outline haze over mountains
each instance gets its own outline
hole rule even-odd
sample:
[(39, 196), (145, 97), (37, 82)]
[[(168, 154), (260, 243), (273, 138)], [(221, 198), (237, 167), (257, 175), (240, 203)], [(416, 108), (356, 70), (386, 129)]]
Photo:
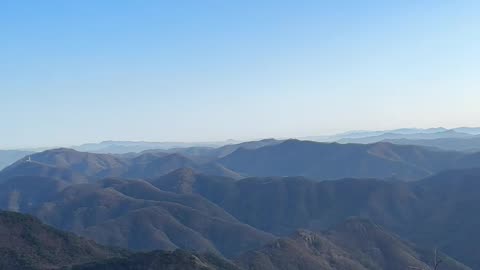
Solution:
[(18, 160), (26, 156), (35, 153), (31, 151), (17, 150), (0, 150), (0, 170)]
[[(330, 136), (319, 136), (301, 137), (297, 139), (321, 142), (360, 143), (391, 142), (396, 144), (430, 146), (446, 150), (461, 151), (480, 151), (480, 128), (461, 127), (452, 129), (440, 128), (420, 129), (408, 128), (380, 131), (354, 131), (342, 133)], [(249, 148), (252, 143), (248, 141), (244, 141), (226, 140), (228, 141), (210, 142), (153, 142), (131, 141), (105, 141), (98, 143), (91, 143), (67, 147), (81, 152), (85, 152), (109, 154), (131, 154), (156, 150), (171, 153), (180, 153), (192, 156), (211, 157), (219, 157), (229, 154), (240, 147)], [(43, 147), (41, 148), (31, 149), (25, 150), (21, 149), (17, 150), (0, 150), (0, 169), (4, 168), (22, 157), (33, 153), (51, 149), (60, 148), (58, 147)], [(271, 143), (275, 139), (265, 139), (254, 143), (253, 145), (257, 145), (264, 146)], [(278, 143), (286, 139), (280, 139), (279, 138)]]
[(0, 270), (457, 270), (480, 270), (480, 26), (480, 1), (114, 1), (0, 1), (0, 135)]
[(479, 141), (480, 135), (480, 128), (461, 127), (452, 129), (439, 128), (421, 129), (410, 129), (406, 128), (393, 130), (379, 131), (360, 131), (348, 132), (332, 136), (314, 137), (306, 137), (302, 139), (325, 142), (354, 143), (358, 143), (365, 144), (379, 142), (390, 142), (398, 144), (429, 146), (446, 150), (469, 151), (480, 151), (480, 145)]
[(219, 148), (201, 152), (193, 152), (188, 149), (179, 150), (175, 153), (156, 151), (143, 152), (139, 154), (122, 156), (105, 154), (96, 154), (61, 148), (30, 155), (9, 166), (0, 172), (0, 181), (14, 176), (30, 175), (59, 178), (70, 183), (81, 183), (90, 182), (107, 177), (152, 179), (181, 168), (190, 168), (206, 174), (224, 176), (237, 179), (250, 176), (304, 176), (319, 180), (337, 179), (346, 177), (409, 180), (417, 180), (445, 170), (477, 167), (480, 163), (480, 154), (450, 151), (445, 151), (417, 146), (390, 144), (392, 143), (356, 144), (321, 143), (316, 142), (293, 140), (281, 141), (269, 140), (267, 144), (265, 141), (248, 143), (249, 147), (244, 147), (244, 144)]
[[(0, 262), (12, 269), (19, 265), (36, 269), (71, 267), (78, 269), (161, 269), (167, 265), (183, 269), (264, 269), (268, 270), (327, 269), (405, 269), (409, 267), (427, 268), (431, 264), (433, 248), (437, 247), (443, 260), (442, 269), (480, 269), (480, 261), (475, 249), (480, 239), (478, 212), (480, 201), (480, 152), (447, 150), (428, 146), (398, 144), (382, 141), (366, 144), (269, 139), (215, 147), (199, 146), (165, 149), (151, 149), (135, 153), (111, 154), (84, 152), (64, 147), (26, 155), (0, 171), (0, 209), (33, 215), (47, 225), (86, 238), (61, 242), (67, 251), (71, 242), (83, 249), (86, 255), (77, 259), (62, 254), (56, 261), (51, 254), (38, 252), (39, 241), (29, 241), (22, 232), (10, 241), (22, 243), (17, 250), (8, 245), (0, 249)], [(6, 212), (6, 222), (16, 222), (15, 228), (32, 227), (51, 232), (39, 234), (59, 245), (62, 233), (49, 228), (32, 219)], [(434, 129), (422, 131), (414, 130), (396, 131), (412, 138), (424, 134), (436, 140), (444, 134), (463, 134), (451, 140), (472, 140), (476, 135), (462, 135), (476, 130), (447, 131)], [(359, 139), (390, 135), (358, 133), (352, 137)], [(11, 225), (0, 227), (0, 237), (7, 239)], [(24, 260), (25, 252), (34, 254)]]

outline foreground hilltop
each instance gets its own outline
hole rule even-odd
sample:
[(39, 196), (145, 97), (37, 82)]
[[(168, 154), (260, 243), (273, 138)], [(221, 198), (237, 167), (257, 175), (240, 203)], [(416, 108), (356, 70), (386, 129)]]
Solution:
[[(291, 269), (314, 270), (320, 269), (329, 270), (380, 270), (387, 269), (391, 270), (418, 269), (429, 269), (430, 262), (433, 258), (433, 252), (421, 250), (402, 240), (397, 236), (385, 230), (379, 226), (365, 219), (357, 218), (351, 218), (346, 221), (325, 232), (318, 233), (302, 230), (297, 231), (290, 237), (280, 239), (260, 249), (247, 252), (236, 261), (248, 270), (284, 270)], [(443, 262), (442, 269), (452, 269), (464, 270), (471, 269), (440, 253), (439, 257)]]
[(70, 233), (66, 233), (44, 225), (37, 219), (29, 216), (11, 212), (0, 211), (0, 269), (5, 270), (32, 269), (52, 269), (109, 258), (122, 255), (122, 252), (115, 250), (103, 247), (91, 241), (77, 237)]
[[(172, 251), (156, 251), (141, 253), (136, 253), (104, 247), (71, 234), (65, 233), (44, 225), (33, 217), (11, 212), (0, 212), (0, 269), (5, 270), (23, 269), (32, 270), (62, 269), (83, 270), (161, 270), (165, 269), (178, 270), (265, 270), (323, 269), (328, 270), (404, 269), (408, 267), (427, 267), (427, 258), (413, 247), (372, 223), (359, 219), (351, 219), (329, 231), (319, 234), (302, 230), (287, 238), (276, 240), (258, 249), (249, 251), (237, 257), (233, 262), (211, 253), (194, 253), (180, 250)], [(443, 269), (456, 270), (466, 270), (470, 269), (441, 254), (441, 259), (445, 261)]]
[(35, 218), (17, 213), (1, 211), (0, 216), (0, 270), (41, 270), (64, 269), (87, 270), (134, 270), (176, 269), (189, 270), (238, 270), (239, 268), (215, 255), (201, 255), (183, 251), (168, 252), (132, 253), (127, 251), (109, 248), (102, 246), (69, 233), (65, 233), (42, 224)]

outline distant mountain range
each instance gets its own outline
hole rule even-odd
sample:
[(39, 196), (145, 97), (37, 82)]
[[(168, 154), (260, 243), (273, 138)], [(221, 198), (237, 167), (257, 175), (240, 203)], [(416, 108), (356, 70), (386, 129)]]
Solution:
[(235, 144), (240, 142), (233, 140), (227, 140), (229, 141), (213, 142), (154, 142), (132, 141), (105, 141), (98, 143), (90, 143), (71, 147), (76, 150), (88, 152), (99, 153), (120, 154), (133, 152), (136, 153), (148, 150), (154, 149), (165, 150), (175, 148), (202, 147), (218, 147), (229, 144)]
[[(313, 136), (297, 138), (303, 140), (322, 142), (356, 143), (369, 144), (379, 142), (390, 142), (396, 144), (428, 146), (445, 150), (462, 151), (470, 151), (468, 152), (480, 151), (480, 128), (464, 127), (449, 129), (441, 128), (420, 129), (408, 128), (379, 131), (352, 131), (329, 136)], [(287, 139), (265, 139), (256, 141), (240, 141), (232, 140), (213, 142), (155, 142), (133, 141), (105, 141), (98, 143), (91, 143), (75, 146), (69, 148), (82, 152), (87, 152), (105, 154), (127, 155), (132, 156), (148, 152), (179, 153), (195, 160), (204, 162), (227, 155), (239, 148), (256, 148), (284, 141)], [(39, 148), (12, 150), (0, 150), (0, 170), (24, 156), (37, 152), (58, 148), (59, 147), (44, 147)]]
[(429, 128), (425, 129), (413, 128), (405, 128), (389, 130), (373, 131), (350, 131), (329, 136), (314, 136), (299, 138), (304, 140), (325, 141), (338, 141), (342, 139), (357, 139), (380, 136), (386, 134), (394, 134), (406, 136), (421, 136), (422, 134), (425, 136), (429, 136), (429, 134), (455, 133), (474, 135), (480, 135), (480, 128), (472, 127), (462, 127), (458, 128), (448, 129), (441, 127), (436, 128)]
[(80, 183), (93, 182), (106, 177), (117, 177), (131, 179), (153, 179), (181, 168), (190, 168), (202, 173), (239, 179), (252, 176), (304, 176), (319, 180), (324, 180), (350, 177), (361, 178), (373, 178), (399, 180), (417, 180), (444, 170), (480, 167), (480, 154), (450, 151), (443, 151), (426, 147), (406, 145), (397, 145), (389, 143), (359, 144), (320, 143), (308, 141), (290, 140), (284, 141), (267, 140), (256, 142), (252, 142), (195, 152), (192, 148), (182, 149), (175, 153), (156, 151), (149, 151), (133, 155), (115, 155), (87, 153), (64, 148), (45, 151), (28, 156), (9, 166), (0, 172), (0, 181), (16, 176), (31, 175), (54, 178), (71, 183)]
[(480, 166), (479, 154), (471, 154), (449, 151), (441, 151), (418, 146), (398, 145), (389, 143), (357, 144), (321, 143), (307, 141), (289, 140), (282, 143), (251, 150), (242, 148), (217, 161), (223, 166), (242, 175), (253, 176), (304, 176), (321, 180), (351, 177), (360, 178), (372, 178), (410, 180), (419, 179), (447, 169), (476, 167)]
[(353, 131), (349, 131), (328, 136), (314, 136), (302, 137), (298, 139), (305, 140), (317, 141), (326, 142), (332, 142), (347, 138), (351, 139), (355, 139), (379, 136), (387, 133), (402, 134), (406, 135), (411, 134), (424, 134), (444, 132), (448, 130), (444, 128), (441, 127), (437, 128), (420, 129), (416, 128), (405, 128), (389, 130), (377, 130), (369, 131), (365, 130)]
[[(375, 131), (351, 131), (328, 136), (317, 136), (301, 137), (297, 139), (324, 142), (357, 143), (372, 143), (397, 139), (416, 140), (445, 139), (458, 139), (458, 140), (471, 138), (480, 135), (480, 128), (470, 127), (464, 127), (449, 129), (440, 127), (438, 128), (419, 129), (417, 128), (404, 128), (391, 130)], [(93, 143), (70, 147), (73, 149), (86, 152), (118, 154), (135, 153), (154, 149), (159, 150), (171, 150), (168, 152), (178, 152), (174, 149), (194, 148), (189, 151), (202, 151), (202, 148), (217, 148), (222, 146), (242, 144), (242, 141), (228, 140), (229, 141), (188, 143), (189, 142), (142, 142), (120, 141), (106, 141), (99, 143)], [(474, 149), (480, 151), (480, 144), (476, 144), (468, 150)], [(458, 150), (462, 151), (463, 149), (450, 146), (449, 150)], [(444, 148), (439, 143), (437, 147)]]
[(434, 147), (439, 149), (457, 151), (472, 152), (476, 152), (480, 151), (480, 136), (476, 136), (463, 138), (449, 138), (427, 139), (385, 139), (384, 141), (402, 145), (414, 145), (430, 147)]
[(364, 144), (380, 142), (387, 140), (403, 139), (410, 140), (422, 140), (443, 139), (447, 138), (454, 139), (462, 139), (475, 137), (475, 135), (464, 133), (456, 132), (458, 131), (449, 130), (445, 131), (433, 133), (414, 133), (410, 134), (392, 133), (385, 133), (380, 135), (367, 137), (355, 138), (343, 138), (337, 141), (343, 143), (360, 143)]
[(445, 150), (466, 151), (480, 151), (480, 128), (475, 128), (463, 127), (461, 128), (448, 129), (442, 128), (420, 129), (401, 129), (381, 131), (360, 131), (348, 132), (330, 136), (320, 136), (304, 137), (299, 139), (323, 142), (355, 143), (368, 144), (379, 142), (389, 142), (397, 144), (412, 145), (417, 145), (434, 147)]

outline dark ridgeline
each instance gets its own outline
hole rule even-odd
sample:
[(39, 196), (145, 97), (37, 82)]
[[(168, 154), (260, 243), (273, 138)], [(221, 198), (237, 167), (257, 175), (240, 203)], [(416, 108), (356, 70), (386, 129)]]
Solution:
[(417, 180), (448, 169), (461, 168), (467, 168), (480, 166), (480, 156), (461, 152), (443, 151), (418, 146), (404, 145), (397, 145), (383, 142), (371, 144), (350, 144), (322, 143), (307, 141), (289, 140), (279, 144), (251, 150), (240, 149), (218, 161), (222, 165), (243, 175), (258, 176), (304, 176), (316, 179), (367, 178), (408, 180)]

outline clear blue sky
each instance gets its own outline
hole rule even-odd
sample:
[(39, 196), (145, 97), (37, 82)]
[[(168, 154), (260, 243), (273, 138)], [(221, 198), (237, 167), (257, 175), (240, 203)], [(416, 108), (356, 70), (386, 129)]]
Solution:
[(480, 126), (480, 1), (444, 0), (366, 1), (293, 1), (241, 1), (205, 0), (177, 1), (115, 0), (35, 1), (1, 0), (0, 8), (0, 148), (79, 144), (104, 140), (197, 141), (317, 135), (355, 129), (385, 129), (401, 127)]

